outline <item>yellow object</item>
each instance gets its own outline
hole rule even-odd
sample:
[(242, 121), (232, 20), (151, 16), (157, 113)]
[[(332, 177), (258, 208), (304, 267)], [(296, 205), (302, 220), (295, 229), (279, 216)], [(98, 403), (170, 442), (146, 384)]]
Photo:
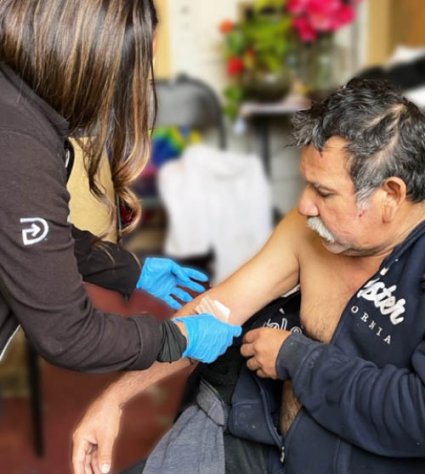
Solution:
[[(108, 209), (103, 202), (96, 198), (90, 191), (87, 173), (84, 164), (82, 152), (81, 148), (75, 140), (71, 140), (75, 152), (74, 163), (67, 187), (71, 197), (69, 205), (71, 222), (78, 228), (82, 230), (87, 230), (94, 234), (99, 236), (105, 233), (109, 226), (110, 220)], [(111, 202), (114, 202), (115, 195), (109, 162), (105, 151), (99, 171), (99, 182), (104, 189)], [(117, 232), (115, 226), (102, 240), (113, 242), (117, 242)]]
[(171, 62), (170, 28), (169, 9), (168, 0), (158, 0), (155, 2), (159, 18), (159, 24), (157, 28), (155, 46), (155, 78), (168, 79), (171, 75)]

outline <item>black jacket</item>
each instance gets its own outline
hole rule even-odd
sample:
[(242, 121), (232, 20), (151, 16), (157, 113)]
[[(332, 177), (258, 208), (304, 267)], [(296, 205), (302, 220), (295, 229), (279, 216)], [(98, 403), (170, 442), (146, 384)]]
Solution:
[(0, 351), (2, 351), (16, 328), (20, 325), (39, 353), (52, 363), (72, 369), (88, 371), (109, 371), (121, 369), (143, 369), (151, 365), (159, 353), (161, 334), (160, 323), (153, 317), (147, 316), (124, 319), (119, 316), (103, 313), (92, 306), (85, 290), (74, 253), (74, 243), (71, 226), (68, 221), (69, 209), (69, 195), (66, 188), (66, 173), (63, 156), (65, 139), (68, 133), (66, 121), (41, 99), (7, 66), (0, 65), (0, 296)]

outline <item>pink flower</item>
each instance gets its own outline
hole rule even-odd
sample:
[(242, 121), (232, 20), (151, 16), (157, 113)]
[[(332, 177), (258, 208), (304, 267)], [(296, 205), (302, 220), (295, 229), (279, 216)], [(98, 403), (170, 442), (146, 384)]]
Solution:
[(306, 10), (308, 8), (309, 0), (288, 0), (287, 4), (287, 8), (288, 12), (296, 15), (303, 14)]
[[(295, 28), (303, 41), (314, 41), (317, 37), (319, 33), (332, 32), (353, 21), (354, 17), (354, 9), (352, 5), (341, 0), (288, 0), (287, 7), (288, 11), (295, 16), (293, 23)], [(352, 0), (352, 3), (357, 2), (360, 0)]]
[(293, 20), (293, 26), (297, 31), (302, 41), (307, 42), (311, 42), (317, 40), (317, 34), (316, 30), (312, 27), (310, 23), (307, 19), (302, 17), (298, 17)]
[(307, 8), (305, 14), (309, 20), (313, 28), (318, 31), (330, 31), (332, 27), (334, 20), (335, 13), (339, 5), (339, 0), (310, 0)]
[(355, 16), (355, 12), (353, 7), (349, 5), (341, 5), (337, 12), (336, 13), (334, 19), (333, 27), (333, 31), (352, 22), (354, 20)]

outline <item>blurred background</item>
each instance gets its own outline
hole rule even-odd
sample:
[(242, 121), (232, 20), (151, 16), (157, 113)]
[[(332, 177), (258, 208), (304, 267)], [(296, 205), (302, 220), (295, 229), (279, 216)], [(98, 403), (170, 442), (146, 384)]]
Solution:
[[(383, 77), (397, 85), (420, 106), (425, 105), (425, 3), (421, 0), (156, 0), (160, 21), (156, 44), (156, 74), (159, 106), (157, 125), (152, 134), (152, 154), (150, 162), (133, 186), (143, 205), (143, 222), (123, 244), (142, 258), (147, 255), (165, 255), (207, 271), (213, 283), (223, 279), (258, 250), (264, 242), (276, 221), (295, 205), (302, 186), (298, 171), (298, 151), (290, 147), (290, 120), (292, 115), (354, 76)], [(76, 374), (53, 367), (29, 354), (22, 333), (15, 340), (0, 368), (0, 474), (45, 474), (70, 473), (69, 453), (72, 430), (88, 403), (115, 375), (101, 376)], [(132, 403), (123, 422), (123, 433), (118, 442), (116, 468), (123, 468), (145, 454), (171, 422), (178, 406), (185, 374), (166, 383)], [(88, 191), (83, 168), (77, 165), (69, 184), (74, 222), (95, 233), (102, 232), (107, 215)], [(152, 312), (162, 318), (170, 314), (163, 306), (152, 303)], [(107, 169), (103, 173), (107, 190), (110, 176)]]
[[(157, 38), (156, 67), (159, 107), (157, 127), (153, 134), (153, 150), (150, 163), (135, 185), (145, 210), (144, 229), (128, 245), (137, 252), (163, 252), (175, 258), (207, 265), (213, 281), (221, 280), (258, 250), (276, 220), (295, 205), (302, 185), (298, 171), (298, 151), (289, 146), (290, 119), (293, 113), (358, 74), (384, 75), (422, 102), (421, 87), (425, 70), (421, 61), (425, 46), (425, 35), (421, 27), (425, 6), (421, 1), (373, 0), (215, 0), (156, 0), (161, 22)], [(406, 68), (394, 65), (411, 65)]]

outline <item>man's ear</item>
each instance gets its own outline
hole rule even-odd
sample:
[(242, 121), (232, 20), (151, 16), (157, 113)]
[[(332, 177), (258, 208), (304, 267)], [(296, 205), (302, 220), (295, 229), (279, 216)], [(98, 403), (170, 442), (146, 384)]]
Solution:
[(389, 222), (393, 220), (397, 212), (406, 199), (406, 195), (407, 191), (405, 182), (401, 178), (395, 177), (391, 177), (386, 179), (384, 183), (381, 185), (381, 189), (383, 192), (383, 199), (382, 204), (383, 214), (383, 218), (385, 222)]

